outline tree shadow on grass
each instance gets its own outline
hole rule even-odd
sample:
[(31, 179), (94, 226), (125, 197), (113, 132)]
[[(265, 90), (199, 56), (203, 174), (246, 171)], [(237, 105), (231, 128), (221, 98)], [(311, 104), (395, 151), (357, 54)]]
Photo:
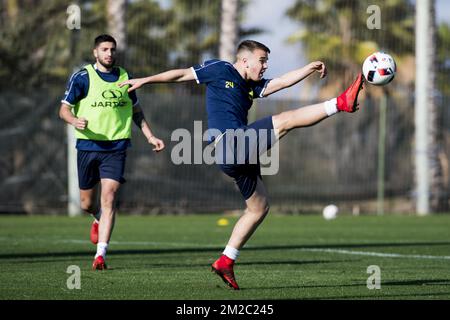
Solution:
[[(348, 262), (351, 260), (286, 260), (282, 261), (278, 260), (279, 261), (257, 261), (243, 262), (239, 262), (239, 266), (254, 265), (261, 266), (268, 265), (299, 265), (316, 264), (335, 263)], [(200, 268), (211, 267), (207, 264), (203, 263), (202, 264), (198, 263), (195, 264), (191, 263), (152, 263), (148, 264), (144, 263), (143, 265), (139, 265), (138, 268), (146, 267), (151, 268), (180, 268), (184, 269), (189, 268)], [(115, 267), (114, 270), (129, 269), (128, 267)]]
[[(380, 299), (392, 297), (400, 297), (427, 296), (431, 296), (438, 295), (436, 296), (450, 295), (450, 292), (442, 293), (443, 292), (435, 293), (416, 293), (394, 294), (384, 294), (383, 291), (377, 290), (370, 290), (374, 295), (358, 295), (336, 296), (330, 296), (303, 298), (301, 298), (306, 300), (313, 299), (311, 300), (329, 299), (349, 299), (378, 298)], [(270, 290), (291, 289), (334, 288), (354, 287), (355, 288), (360, 287), (364, 290), (368, 290), (364, 281), (360, 283), (354, 283), (322, 285), (306, 285), (298, 284), (300, 285), (282, 286), (258, 287), (247, 287), (246, 290)], [(450, 279), (420, 279), (416, 280), (392, 281), (381, 282), (381, 289), (385, 289), (391, 286), (450, 286)]]
[[(304, 245), (300, 244), (294, 245), (273, 245), (249, 246), (244, 249), (247, 251), (259, 251), (313, 249), (333, 249), (366, 248), (401, 247), (413, 247), (426, 246), (424, 247), (450, 245), (450, 242), (446, 241), (444, 242), (421, 242), (399, 243), (366, 243), (360, 244), (356, 243), (340, 244), (334, 244)], [(146, 255), (169, 254), (200, 253), (206, 253), (208, 252), (217, 254), (223, 251), (223, 247), (211, 247), (195, 247), (150, 249), (110, 250), (107, 255)], [(76, 257), (88, 255), (92, 255), (93, 250), (85, 251), (49, 252), (43, 252), (35, 253), (31, 252), (27, 253), (12, 253), (0, 254), (0, 259), (23, 259), (46, 258), (71, 257)]]
[(322, 297), (316, 297), (306, 298), (303, 300), (356, 300), (361, 299), (380, 300), (387, 299), (385, 300), (399, 299), (403, 300), (405, 299), (409, 299), (413, 300), (418, 298), (416, 297), (427, 297), (431, 299), (447, 300), (450, 296), (450, 292), (440, 292), (420, 293), (384, 294), (381, 292), (377, 296), (377, 291), (372, 295), (355, 295)]
[[(450, 279), (419, 279), (415, 280), (411, 280), (391, 281), (382, 281), (381, 284), (382, 287), (395, 286), (415, 286), (438, 285), (446, 285), (450, 286)], [(347, 287), (356, 287), (360, 286), (367, 287), (365, 282), (360, 283), (346, 284), (324, 285), (311, 285), (301, 286), (304, 288), (316, 288)]]

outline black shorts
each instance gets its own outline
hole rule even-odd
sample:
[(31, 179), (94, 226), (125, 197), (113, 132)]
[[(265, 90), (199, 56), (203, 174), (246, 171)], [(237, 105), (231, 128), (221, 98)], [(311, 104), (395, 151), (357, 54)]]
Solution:
[[(219, 157), (223, 160), (219, 164), (220, 169), (226, 174), (233, 178), (245, 200), (249, 199), (255, 191), (258, 177), (262, 179), (259, 156), (271, 148), (276, 140), (273, 128), (272, 116), (269, 116), (242, 128), (244, 132), (251, 130), (255, 131), (255, 135), (256, 139), (249, 139), (244, 148), (237, 148), (236, 144), (233, 144), (233, 147), (225, 146), (231, 139), (221, 145), (222, 152)], [(222, 141), (226, 141), (226, 134), (222, 137)], [(232, 155), (228, 154), (230, 149), (234, 150)], [(216, 147), (216, 156), (219, 148)], [(231, 164), (229, 159), (232, 159)]]
[(77, 157), (79, 188), (82, 190), (92, 189), (100, 180), (106, 178), (115, 180), (121, 183), (125, 183), (124, 175), (126, 156), (126, 150), (113, 151), (109, 152), (86, 151), (78, 150)]

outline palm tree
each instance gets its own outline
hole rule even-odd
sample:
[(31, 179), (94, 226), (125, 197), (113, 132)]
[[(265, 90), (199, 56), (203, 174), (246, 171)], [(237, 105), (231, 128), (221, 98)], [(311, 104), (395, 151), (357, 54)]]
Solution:
[(0, 33), (0, 57), (0, 87), (9, 89), (12, 82), (18, 90), (33, 86), (49, 86), (56, 82), (65, 69), (69, 59), (67, 38), (69, 33), (65, 25), (67, 4), (54, 0), (45, 1), (45, 6), (42, 1), (35, 0), (31, 1), (19, 1), (9, 0), (0, 2), (0, 11), (2, 15)]
[(229, 8), (232, 10), (226, 10), (230, 15), (231, 20), (236, 21), (234, 27), (230, 28), (235, 45), (240, 37), (254, 35), (263, 31), (257, 28), (244, 29), (240, 25), (245, 9), (249, 3), (249, 0), (224, 0), (224, 6), (222, 6), (222, 0), (173, 0), (171, 9), (172, 15), (167, 27), (167, 40), (174, 44), (173, 48), (176, 53), (173, 57), (173, 67), (190, 65), (200, 62), (206, 58), (219, 57), (221, 29), (221, 21), (227, 17), (227, 14), (221, 15), (223, 8)]
[(196, 1), (184, 0), (173, 0), (170, 10), (171, 14), (171, 18), (168, 22), (167, 27), (167, 40), (171, 47), (173, 54), (171, 64), (178, 67), (189, 65), (200, 62), (204, 55), (215, 56), (218, 54), (218, 44), (220, 25), (220, 8), (221, 4), (220, 0), (200, 0)]
[(441, 94), (447, 97), (450, 97), (450, 84), (448, 81), (448, 76), (450, 73), (450, 25), (446, 23), (442, 23), (438, 28), (437, 33), (437, 48), (438, 50), (437, 55), (439, 70), (438, 68), (437, 81), (438, 89)]
[(127, 45), (126, 32), (126, 18), (127, 0), (107, 0), (107, 16), (108, 28), (109, 32), (116, 40), (118, 44), (117, 50), (118, 56), (119, 61), (124, 58), (125, 53)]
[[(412, 54), (414, 47), (414, 6), (407, 0), (393, 0), (388, 2), (368, 0), (321, 0), (317, 1), (301, 0), (296, 0), (293, 6), (288, 9), (287, 14), (292, 20), (298, 21), (300, 25), (299, 30), (287, 40), (292, 43), (301, 42), (308, 58), (312, 60), (325, 60), (333, 71), (329, 76), (328, 86), (321, 91), (327, 95), (332, 91), (341, 90), (344, 84), (349, 82), (355, 73), (359, 71), (360, 66), (366, 57), (373, 52), (382, 49), (388, 51), (395, 48), (395, 57), (398, 62)], [(378, 4), (382, 9), (382, 30), (368, 30), (367, 25), (368, 15), (366, 11), (369, 6)]]
[[(309, 59), (322, 59), (327, 62), (331, 70), (328, 83), (320, 92), (329, 97), (331, 91), (342, 89), (342, 84), (347, 83), (354, 74), (360, 67), (362, 61), (373, 51), (382, 49), (394, 54), (395, 58), (399, 64), (405, 63), (397, 76), (396, 84), (410, 84), (415, 80), (408, 75), (414, 67), (414, 6), (409, 0), (394, 0), (386, 2), (367, 0), (358, 1), (354, 0), (320, 0), (316, 1), (302, 0), (297, 0), (287, 13), (290, 18), (299, 21), (303, 28), (288, 39), (292, 42), (301, 42)], [(430, 15), (431, 19), (428, 28), (428, 46), (431, 50), (432, 61), (429, 65), (430, 77), (427, 82), (429, 86), (428, 108), (429, 120), (428, 142), (429, 150), (428, 154), (430, 186), (430, 206), (432, 211), (439, 211), (446, 210), (448, 206), (445, 176), (442, 169), (442, 162), (446, 162), (446, 156), (442, 149), (442, 131), (439, 127), (440, 111), (436, 104), (436, 76), (442, 78), (441, 91), (448, 86), (448, 73), (445, 75), (445, 69), (436, 75), (436, 31), (434, 1), (431, 1)], [(369, 30), (365, 27), (367, 18), (366, 9), (373, 4), (378, 5), (382, 10), (382, 30)], [(440, 61), (447, 59), (449, 35), (444, 25), (440, 27)]]
[(220, 48), (219, 53), (220, 59), (226, 61), (233, 62), (237, 43), (238, 39), (238, 33), (239, 29), (238, 22), (238, 0), (222, 0), (221, 28), (220, 37)]
[[(126, 65), (132, 73), (138, 71), (144, 74), (150, 74), (156, 72), (169, 65), (170, 50), (167, 45), (167, 40), (165, 31), (170, 15), (169, 10), (162, 9), (157, 1), (137, 0), (131, 2), (103, 0), (79, 0), (74, 2), (81, 7), (82, 15), (80, 30), (69, 30), (66, 26), (68, 4), (58, 0), (50, 0), (46, 1), (38, 0), (21, 1), (13, 0), (1, 0), (0, 5), (0, 39), (0, 88), (7, 88), (9, 83), (15, 83), (15, 88), (21, 90), (35, 86), (58, 88), (59, 92), (73, 70), (92, 60), (92, 50), (93, 40), (98, 34), (108, 32), (112, 33), (118, 41), (118, 49), (127, 51), (127, 57)], [(108, 14), (120, 23), (108, 24)], [(124, 25), (119, 22), (125, 20), (125, 14), (128, 30), (124, 30)]]

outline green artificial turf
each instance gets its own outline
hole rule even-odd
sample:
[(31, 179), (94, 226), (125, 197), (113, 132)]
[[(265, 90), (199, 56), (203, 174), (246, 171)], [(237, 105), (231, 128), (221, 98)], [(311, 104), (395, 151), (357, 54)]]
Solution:
[[(89, 242), (90, 217), (77, 218), (42, 216), (0, 216), (0, 299), (138, 299), (163, 300), (302, 299), (450, 299), (450, 214), (425, 217), (405, 216), (341, 216), (328, 222), (320, 216), (286, 216), (270, 214), (242, 251), (235, 267), (236, 278), (242, 290), (234, 291), (228, 289), (218, 277), (210, 272), (210, 266), (223, 250), (237, 217), (228, 217), (230, 224), (224, 227), (216, 225), (220, 215), (146, 216), (118, 216), (106, 260), (109, 269), (105, 271), (92, 271), (91, 266), (96, 247)], [(380, 289), (367, 289), (368, 267), (374, 265), (380, 267)], [(67, 282), (73, 274), (66, 272), (71, 265), (80, 267), (80, 289), (68, 289)]]

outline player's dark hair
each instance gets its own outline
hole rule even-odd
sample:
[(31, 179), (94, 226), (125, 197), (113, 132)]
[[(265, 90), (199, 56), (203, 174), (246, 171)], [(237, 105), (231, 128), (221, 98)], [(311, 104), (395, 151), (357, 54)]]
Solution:
[(110, 42), (114, 43), (115, 46), (117, 46), (116, 40), (111, 36), (107, 34), (104, 34), (97, 36), (94, 41), (94, 47), (97, 48), (101, 43), (106, 42)]
[(252, 52), (256, 49), (260, 49), (268, 53), (270, 53), (270, 49), (265, 45), (257, 41), (253, 40), (243, 40), (239, 45), (237, 49), (237, 53), (238, 53), (244, 50), (248, 50), (248, 51)]

